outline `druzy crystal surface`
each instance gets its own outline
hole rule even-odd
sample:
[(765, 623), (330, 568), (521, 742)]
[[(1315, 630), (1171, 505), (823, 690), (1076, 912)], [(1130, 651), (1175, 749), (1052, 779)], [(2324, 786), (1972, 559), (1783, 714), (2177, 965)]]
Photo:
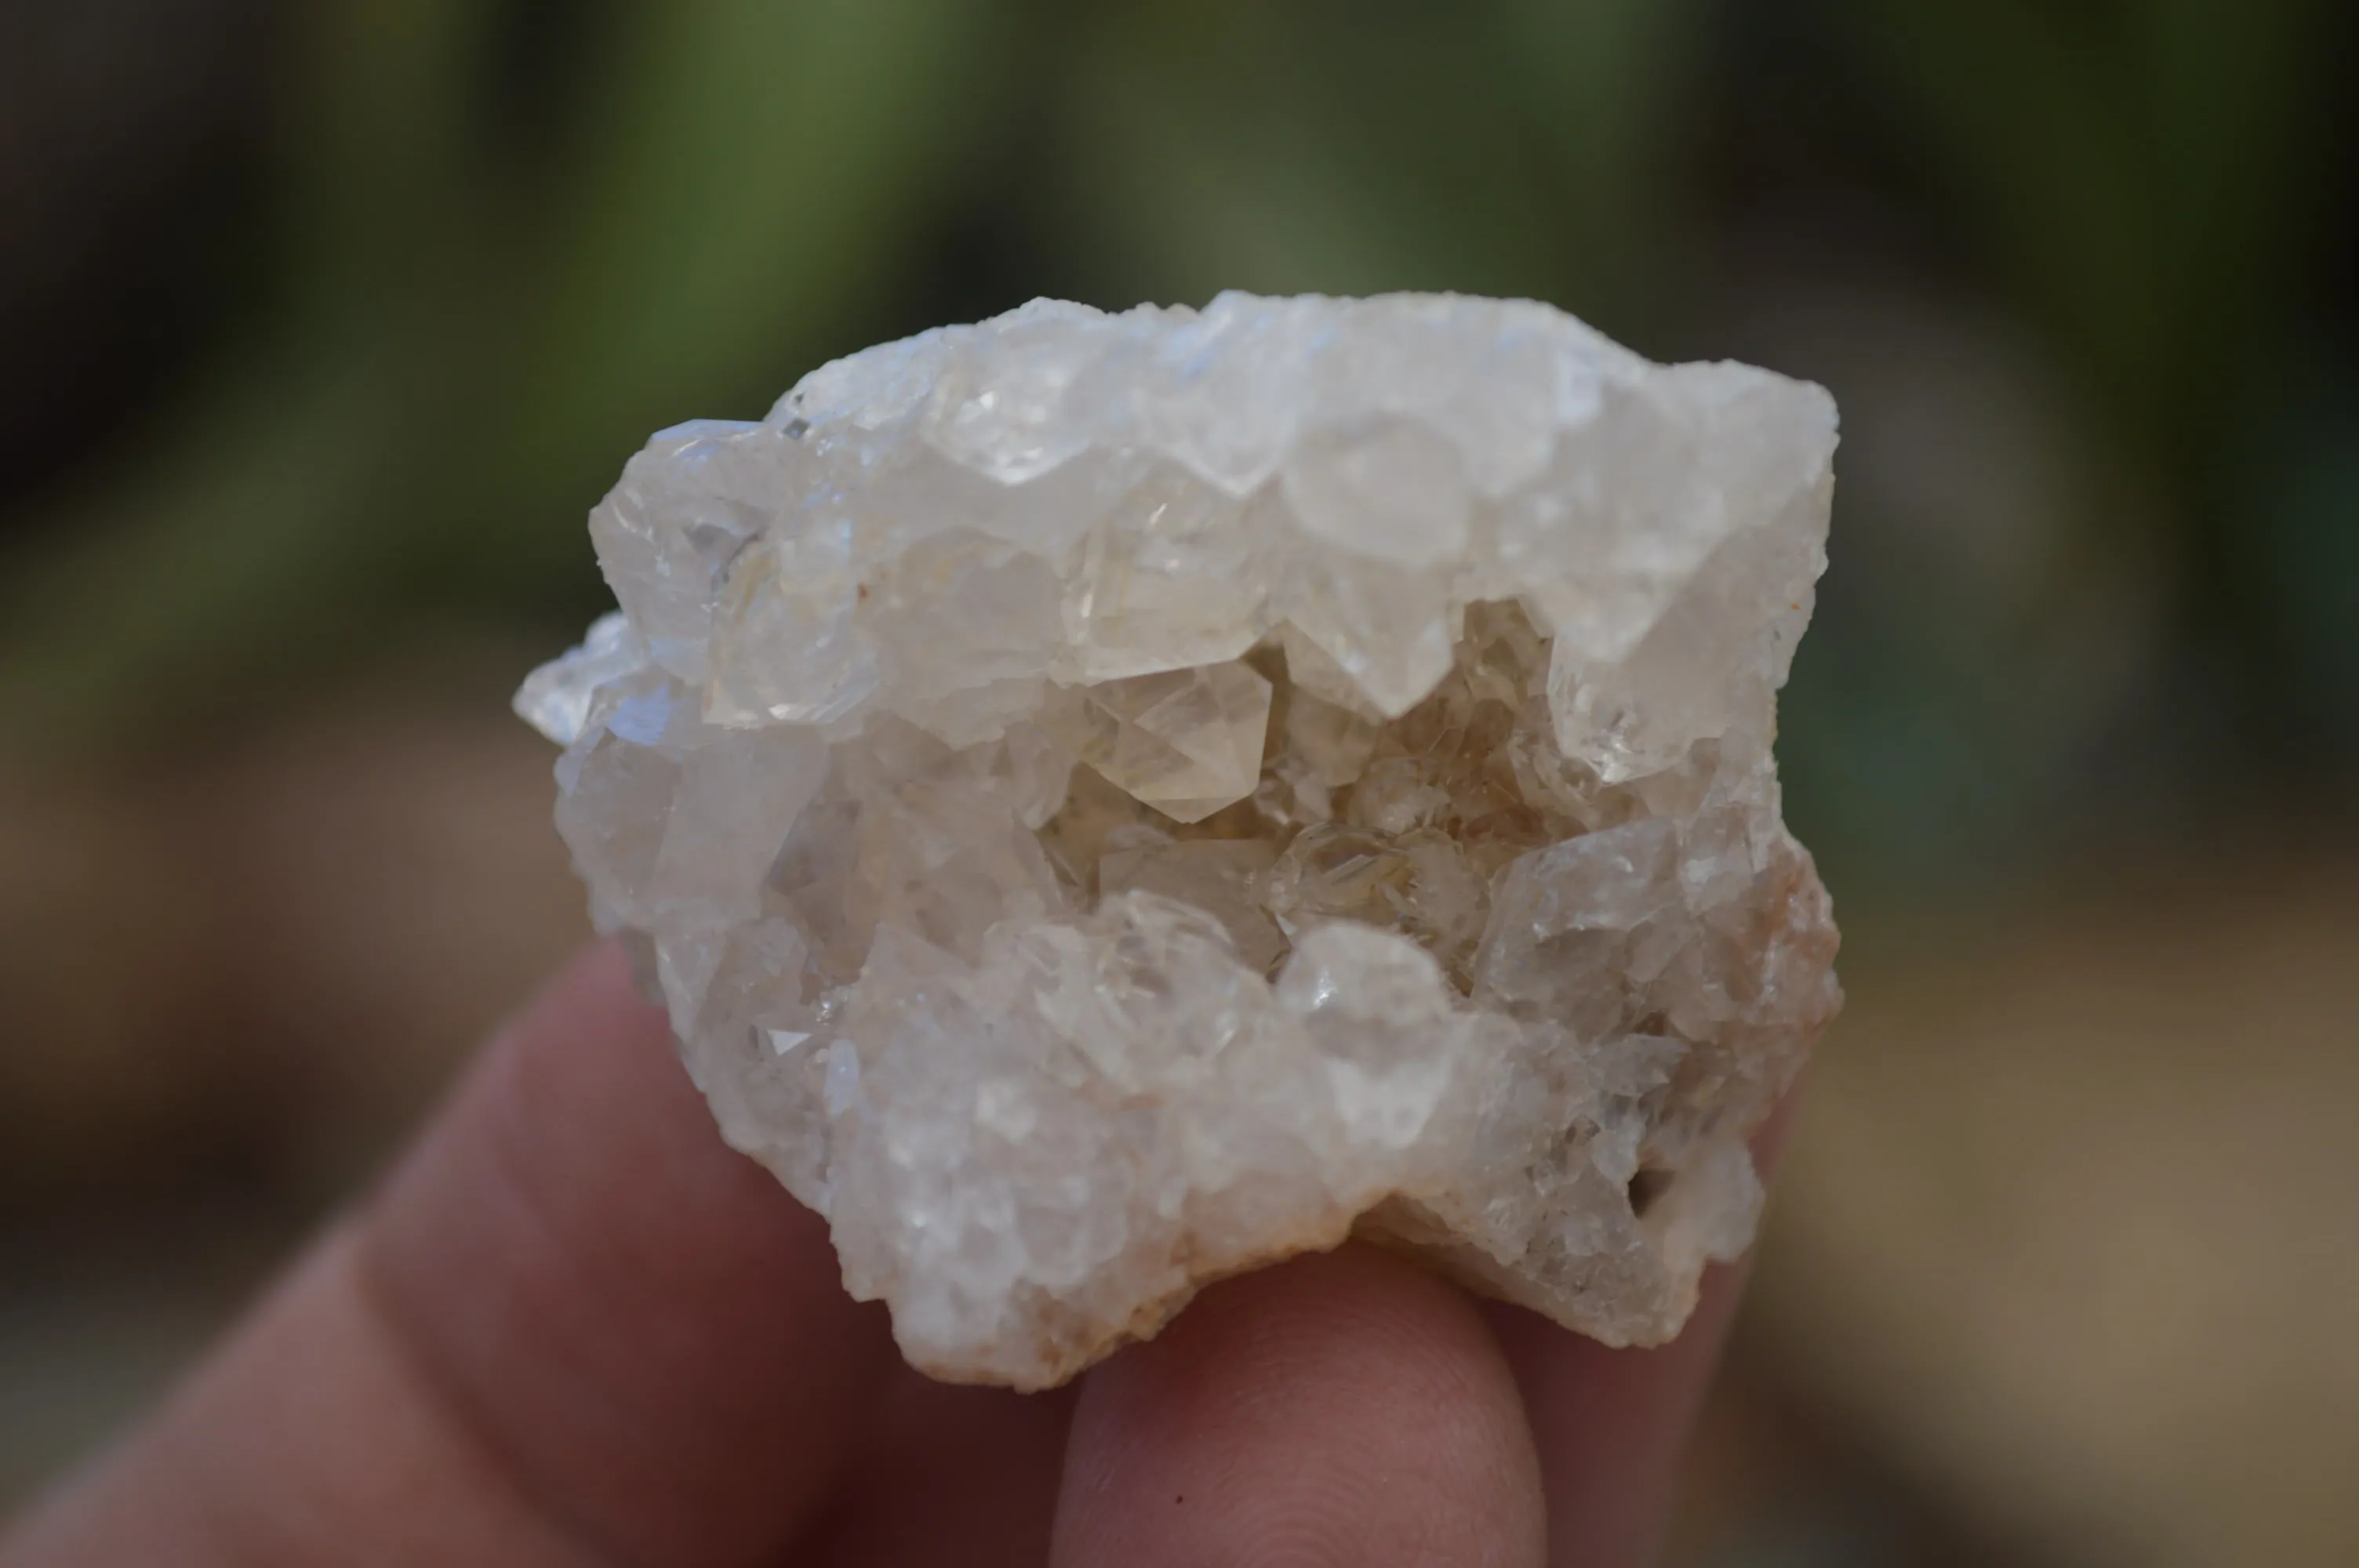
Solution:
[(941, 1378), (1041, 1388), (1158, 1327), (1208, 1281), (1360, 1234), (1611, 1344), (1660, 1343), (1682, 1326), (1704, 1265), (1749, 1243), (1762, 1195), (1745, 1144), (1839, 1004), (1829, 905), (1808, 855), (1783, 827), (1772, 749), (1775, 703), (1822, 569), (1836, 414), (1821, 389), (1733, 363), (1655, 366), (1547, 306), (1449, 297), (1265, 299), (1229, 294), (1201, 311), (1046, 303), (873, 349), (813, 372), (760, 423), (693, 422), (657, 435), (592, 516), (592, 536), (620, 608), (519, 692), (518, 710), (562, 745), (558, 816), (603, 929), (625, 933), (726, 1137), (829, 1220), (850, 1291), (887, 1301), (906, 1355)]

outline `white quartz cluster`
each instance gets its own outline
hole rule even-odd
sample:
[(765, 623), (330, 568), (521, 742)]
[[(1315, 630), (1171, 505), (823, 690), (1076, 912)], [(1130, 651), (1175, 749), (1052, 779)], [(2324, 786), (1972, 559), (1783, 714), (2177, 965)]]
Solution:
[(1042, 1388), (1158, 1327), (1205, 1281), (1359, 1233), (1612, 1344), (1661, 1342), (1684, 1323), (1703, 1266), (1748, 1244), (1761, 1196), (1745, 1144), (1838, 1005), (1829, 905), (1807, 854), (1783, 828), (1771, 744), (1776, 701), (1822, 568), (1836, 414), (1821, 388), (1733, 363), (1654, 366), (1548, 306), (1450, 297), (1268, 299), (1225, 294), (1202, 311), (1047, 303), (874, 349), (814, 371), (760, 423), (693, 422), (655, 436), (591, 519), (618, 611), (523, 687), (518, 710), (562, 745), (558, 816), (603, 929), (625, 933), (728, 1139), (830, 1220), (849, 1289), (887, 1302), (909, 1359), (942, 1378)]

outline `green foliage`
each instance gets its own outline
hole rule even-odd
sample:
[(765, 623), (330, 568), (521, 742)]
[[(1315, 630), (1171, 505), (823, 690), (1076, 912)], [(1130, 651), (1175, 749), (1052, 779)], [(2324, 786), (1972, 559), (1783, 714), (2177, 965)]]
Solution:
[(291, 664), (334, 656), (394, 610), (452, 593), (531, 598), (549, 582), (584, 583), (580, 512), (648, 429), (717, 407), (758, 413), (788, 368), (846, 345), (839, 333), (881, 308), (915, 229), (956, 175), (970, 119), (994, 82), (993, 29), (962, 0), (651, 0), (615, 8), (579, 95), (589, 107), (552, 157), (520, 170), (487, 154), (489, 59), (501, 9), (482, 0), (343, 0), (316, 8), (288, 121), (286, 277), (281, 310), (246, 353), (200, 387), (125, 485), (51, 533), (56, 547), (14, 572), (0, 691), (22, 734), (103, 737), (122, 718), (197, 710)]
[(2359, 494), (2348, 454), (2359, 442), (2337, 344), (2321, 342), (2321, 238), (2344, 189), (2332, 113), (2347, 77), (2352, 14), (2331, 0), (1989, 0), (1971, 5), (1904, 0), (1826, 0), (1836, 38), (1900, 145), (1920, 156), (1954, 228), (2071, 380), (2090, 445), (2082, 459), (2104, 476), (2081, 517), (2085, 575), (2102, 575), (2125, 557), (2158, 557), (2176, 583), (2179, 657), (2226, 687), (2249, 752), (2288, 761), (2347, 742), (2359, 662), (2329, 626), (2359, 624), (2359, 578), (2345, 570)]
[[(2093, 573), (2123, 540), (2176, 562), (2201, 612), (2268, 623), (2283, 576), (2230, 571), (2253, 442), (2233, 429), (2306, 323), (2339, 11), (2316, 0), (328, 0), (311, 7), (284, 106), (273, 309), (102, 492), (40, 531), (41, 553), (10, 563), (0, 614), (0, 705), (17, 734), (65, 743), (265, 691), (271, 675), (340, 658), (400, 618), (439, 604), (579, 614), (596, 597), (579, 519), (647, 431), (696, 414), (753, 415), (814, 362), (939, 312), (944, 233), (982, 234), (1006, 272), (985, 289), (1065, 288), (1114, 305), (1256, 290), (1440, 287), (1552, 297), (1644, 348), (1692, 330), (1714, 246), (1709, 181), (1723, 104), (1773, 69), (1829, 103), (1837, 159), (1864, 146), (1897, 160), (2071, 384), (2096, 474), (2073, 554)], [(1972, 687), (1974, 633), (1937, 609), (1885, 618), (1904, 646), (1859, 654), (1824, 689), (1868, 692), (1835, 741), (1860, 776), (1947, 769), (1958, 741), (1915, 745), (1889, 718), (1914, 694)], [(582, 26), (527, 136), (507, 126), (518, 19), (555, 12)], [(2335, 435), (2311, 441), (2317, 484), (2286, 485), (2285, 560), (2343, 508)], [(1799, 60), (1748, 56), (1764, 16), (1803, 22)], [(1904, 693), (1868, 676), (1912, 668)]]
[(2201, 431), (2208, 392), (2255, 350), (2281, 351), (2319, 203), (2328, 195), (2321, 114), (2337, 85), (2336, 13), (2330, 0), (2169, 0), (2059, 5), (2050, 0), (1984, 0), (1971, 6), (1904, 0), (1834, 0), (1893, 123), (1927, 149), (1999, 274), (2061, 345), (2127, 437), (2166, 463), (2175, 444)]
[(1520, 0), (1449, 7), (1381, 0), (1353, 5), (1235, 0), (1150, 0), (1096, 8), (1082, 23), (1062, 88), (1072, 234), (1108, 276), (1149, 297), (1201, 300), (1222, 288), (1345, 293), (1427, 287), (1571, 299), (1606, 328), (1629, 330), (1655, 299), (1677, 186), (1669, 164), (1677, 129), (1698, 95), (1699, 39), (1687, 0), (1593, 0), (1574, 5)]

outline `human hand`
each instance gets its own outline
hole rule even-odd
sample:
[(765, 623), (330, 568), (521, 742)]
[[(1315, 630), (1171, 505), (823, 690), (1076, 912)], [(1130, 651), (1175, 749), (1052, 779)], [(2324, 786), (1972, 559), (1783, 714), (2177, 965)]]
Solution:
[(663, 1018), (636, 997), (618, 950), (604, 944), (576, 963), (500, 1038), (378, 1192), (329, 1231), (154, 1418), (0, 1542), (0, 1568), (288, 1564), (718, 1565), (1122, 1564), (1633, 1564), (1648, 1561), (1667, 1523), (1675, 1459), (1727, 1329), (1738, 1278), (1715, 1269), (1685, 1336), (1659, 1351), (1612, 1351), (1514, 1309), (1479, 1303), (1405, 1261), (1355, 1244), (1212, 1287), (1154, 1341), (1125, 1349), (1066, 1390), (1029, 1397), (930, 1383), (899, 1362), (882, 1307), (844, 1297), (823, 1223), (721, 1141), (672, 1055)]

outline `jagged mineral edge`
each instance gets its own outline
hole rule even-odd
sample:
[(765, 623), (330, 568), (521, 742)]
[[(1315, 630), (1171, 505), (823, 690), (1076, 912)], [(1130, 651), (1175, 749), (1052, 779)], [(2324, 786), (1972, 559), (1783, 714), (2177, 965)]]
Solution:
[(1164, 1322), (1206, 1281), (1360, 1233), (1610, 1344), (1660, 1343), (1685, 1322), (1703, 1264), (1749, 1244), (1760, 1192), (1745, 1144), (1840, 1003), (1827, 896), (1779, 816), (1773, 710), (1822, 568), (1836, 414), (1822, 389), (1734, 363), (1654, 366), (1548, 306), (1451, 297), (1264, 299), (1231, 293), (1206, 308), (1103, 312), (1052, 301), (867, 351), (811, 373), (759, 424), (695, 422), (658, 434), (592, 516), (592, 537), (621, 609), (518, 692), (518, 711), (562, 745), (558, 816), (603, 930), (626, 933), (726, 1137), (830, 1221), (850, 1291), (886, 1300), (911, 1362), (945, 1379), (1047, 1387)]

